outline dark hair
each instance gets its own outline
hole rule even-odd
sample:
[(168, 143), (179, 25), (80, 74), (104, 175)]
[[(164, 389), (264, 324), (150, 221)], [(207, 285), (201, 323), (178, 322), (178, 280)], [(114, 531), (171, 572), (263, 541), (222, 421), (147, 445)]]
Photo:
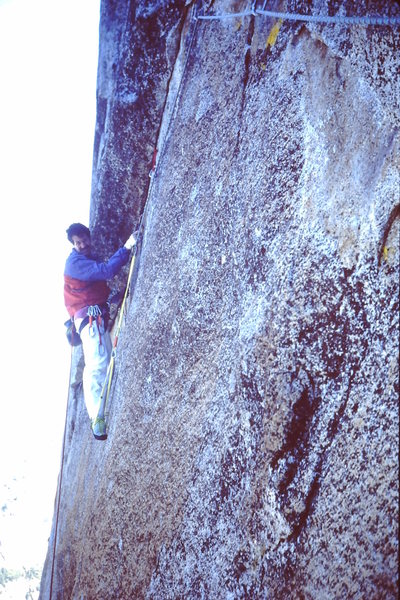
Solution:
[(89, 228), (84, 225), (80, 223), (72, 223), (66, 231), (68, 239), (72, 244), (73, 242), (72, 237), (76, 235), (77, 236), (82, 236), (86, 235), (90, 237), (90, 232)]

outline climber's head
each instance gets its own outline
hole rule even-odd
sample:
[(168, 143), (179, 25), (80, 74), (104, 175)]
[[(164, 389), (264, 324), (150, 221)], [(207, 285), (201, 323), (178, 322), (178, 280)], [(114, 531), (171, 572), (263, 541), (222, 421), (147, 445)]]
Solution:
[(90, 231), (86, 226), (79, 223), (74, 223), (66, 230), (67, 234), (68, 240), (72, 243), (74, 248), (80, 253), (86, 255), (90, 255), (91, 248), (91, 244)]

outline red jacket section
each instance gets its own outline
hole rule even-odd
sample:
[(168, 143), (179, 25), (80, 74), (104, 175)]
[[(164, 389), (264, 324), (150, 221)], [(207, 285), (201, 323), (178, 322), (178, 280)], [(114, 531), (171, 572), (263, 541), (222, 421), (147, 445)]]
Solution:
[(64, 274), (64, 297), (65, 305), (70, 316), (74, 316), (77, 311), (87, 306), (98, 304), (98, 305), (105, 304), (108, 298), (110, 291), (106, 281), (84, 281), (76, 279)]

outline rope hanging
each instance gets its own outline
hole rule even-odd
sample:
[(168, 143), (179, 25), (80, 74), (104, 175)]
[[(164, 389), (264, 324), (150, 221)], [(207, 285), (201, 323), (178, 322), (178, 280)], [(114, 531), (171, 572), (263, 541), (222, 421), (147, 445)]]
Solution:
[(104, 398), (104, 413), (106, 413), (107, 405), (110, 393), (115, 363), (117, 344), (122, 325), (126, 301), (129, 294), (130, 286), (136, 258), (136, 248), (131, 260), (127, 282), (123, 299), (121, 304), (120, 311), (114, 338), (110, 360), (108, 365), (105, 379), (100, 397), (100, 404), (101, 406)]

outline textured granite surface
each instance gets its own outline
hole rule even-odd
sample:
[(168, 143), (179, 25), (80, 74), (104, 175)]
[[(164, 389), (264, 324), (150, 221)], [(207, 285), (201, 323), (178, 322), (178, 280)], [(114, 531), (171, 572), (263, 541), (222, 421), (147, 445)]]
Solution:
[[(316, 599), (393, 599), (397, 598), (398, 484), (399, 144), (399, 72), (400, 28), (311, 24), (253, 16), (215, 21), (198, 20), (200, 3), (156, 2), (117, 3), (103, 0), (91, 219), (102, 250), (107, 254), (141, 223), (143, 233), (126, 321), (119, 341), (115, 382), (110, 407), (108, 441), (101, 443), (91, 438), (79, 384), (71, 387), (60, 504), (43, 576), (41, 597), (67, 599)], [(268, 3), (267, 7), (310, 14), (388, 14), (387, 2), (288, 1)], [(217, 0), (202, 4), (208, 14), (247, 10), (252, 3)], [(154, 147), (159, 148), (153, 177), (149, 178)], [(400, 6), (391, 4), (392, 14), (400, 14)], [(56, 521), (58, 543), (53, 557)]]

